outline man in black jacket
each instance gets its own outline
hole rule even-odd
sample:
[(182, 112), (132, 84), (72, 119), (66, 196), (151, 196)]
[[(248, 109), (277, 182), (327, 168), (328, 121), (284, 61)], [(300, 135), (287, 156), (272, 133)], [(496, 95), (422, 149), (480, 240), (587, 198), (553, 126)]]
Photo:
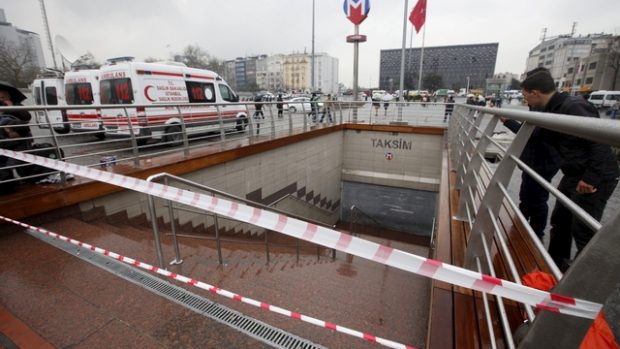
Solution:
[[(617, 162), (609, 146), (597, 143), (578, 137), (552, 132), (550, 141), (557, 149), (561, 159), (561, 168), (564, 175), (558, 187), (559, 190), (597, 220), (601, 219), (606, 203), (616, 187), (620, 173)], [(593, 106), (582, 98), (556, 92), (553, 78), (548, 71), (540, 70), (528, 75), (521, 85), (524, 97), (531, 107), (543, 112), (574, 115), (585, 117), (599, 117), (598, 112)], [(551, 224), (549, 252), (558, 267), (565, 269), (570, 258), (571, 243), (574, 238), (579, 253), (586, 245), (595, 233), (576, 217), (565, 207), (560, 203), (556, 203), (551, 219)]]
[[(520, 159), (547, 181), (550, 182), (560, 169), (560, 155), (555, 147), (551, 142), (555, 137), (555, 132), (543, 128), (535, 127), (521, 154)], [(529, 223), (535, 233), (542, 241), (547, 222), (549, 192), (523, 170), (521, 184), (519, 194), (520, 203), (519, 208), (525, 218)], [(515, 133), (518, 132), (521, 126), (520, 122), (501, 117), (501, 120), (508, 129)], [(544, 68), (538, 68), (527, 73), (528, 76), (539, 71), (549, 71)], [(530, 105), (530, 111), (540, 111), (535, 109)]]

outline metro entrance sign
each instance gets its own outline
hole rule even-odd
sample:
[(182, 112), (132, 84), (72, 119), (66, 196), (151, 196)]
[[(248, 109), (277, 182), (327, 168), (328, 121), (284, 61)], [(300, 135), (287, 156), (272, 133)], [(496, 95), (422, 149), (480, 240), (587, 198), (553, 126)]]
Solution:
[[(354, 25), (354, 34), (346, 37), (347, 42), (354, 44), (354, 62), (353, 66), (354, 70), (353, 75), (353, 83), (354, 101), (358, 101), (358, 77), (359, 43), (366, 41), (366, 36), (359, 33), (359, 26), (367, 17), (370, 10), (370, 0), (344, 0), (343, 9), (346, 16)], [(357, 123), (357, 108), (353, 108), (353, 122)]]
[(344, 12), (347, 17), (353, 24), (358, 25), (362, 23), (366, 18), (370, 10), (370, 0), (344, 0), (343, 8)]

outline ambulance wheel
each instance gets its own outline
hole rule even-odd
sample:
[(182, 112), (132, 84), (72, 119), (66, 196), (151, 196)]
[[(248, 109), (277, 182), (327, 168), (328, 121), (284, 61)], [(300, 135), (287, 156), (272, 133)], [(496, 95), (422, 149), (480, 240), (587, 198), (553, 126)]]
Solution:
[(242, 117), (237, 120), (236, 129), (236, 130), (240, 132), (244, 131), (247, 126), (248, 122), (247, 118), (246, 117)]
[(295, 106), (289, 106), (289, 109), (290, 113), (294, 113), (292, 114), (296, 113), (297, 110)]
[(165, 131), (165, 134), (163, 138), (163, 141), (167, 143), (171, 146), (176, 146), (181, 145), (183, 141), (183, 137), (181, 133), (182, 129), (179, 125), (171, 125), (173, 126), (168, 126)]
[(106, 137), (105, 132), (97, 132), (99, 133), (95, 133), (95, 137), (99, 140), (104, 140)]

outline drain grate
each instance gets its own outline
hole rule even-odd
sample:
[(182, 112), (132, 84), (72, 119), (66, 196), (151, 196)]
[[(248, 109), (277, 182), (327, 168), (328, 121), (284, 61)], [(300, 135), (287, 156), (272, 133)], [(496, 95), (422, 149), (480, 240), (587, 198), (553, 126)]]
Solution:
[(299, 337), (233, 310), (191, 292), (178, 286), (121, 262), (101, 255), (94, 252), (29, 230), (30, 235), (124, 279), (209, 318), (217, 321), (276, 348), (291, 349), (324, 349), (325, 347), (315, 344), (303, 338)]

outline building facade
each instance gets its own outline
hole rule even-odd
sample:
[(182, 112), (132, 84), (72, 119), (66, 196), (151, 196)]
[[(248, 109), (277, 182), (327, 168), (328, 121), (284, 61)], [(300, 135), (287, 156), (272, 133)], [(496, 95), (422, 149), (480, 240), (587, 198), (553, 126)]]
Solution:
[(275, 92), (284, 90), (283, 71), (284, 55), (278, 55), (268, 56), (261, 60), (257, 61), (257, 74), (256, 78), (257, 84), (260, 90), (269, 91), (273, 91)]
[(620, 75), (618, 71), (620, 67), (620, 37), (607, 34), (590, 34), (586, 36), (574, 37), (570, 35), (564, 35), (546, 40), (542, 42), (530, 51), (526, 64), (526, 70), (528, 71), (537, 67), (544, 67), (550, 70), (555, 82), (557, 89), (575, 94), (580, 93), (587, 93), (597, 90), (611, 90), (620, 89)]
[(285, 57), (283, 64), (283, 83), (286, 90), (293, 91), (309, 91), (311, 87), (311, 78), (310, 69), (311, 63), (310, 56), (304, 53), (298, 54), (290, 54)]
[(40, 38), (38, 34), (33, 32), (28, 31), (17, 28), (7, 21), (4, 10), (0, 8), (0, 38), (7, 47), (15, 49), (19, 49), (24, 48), (28, 50), (31, 57), (32, 64), (40, 70), (44, 69), (46, 65)]
[[(498, 43), (426, 47), (425, 46), (422, 71), (422, 78), (431, 74), (440, 76), (442, 81), (442, 87), (458, 90), (460, 88), (485, 88), (486, 78), (491, 78), (494, 74), (498, 48)], [(387, 49), (380, 52), (380, 65), (379, 88), (384, 90), (393, 91), (399, 89), (402, 49)], [(420, 64), (421, 48), (405, 49), (405, 89), (427, 89), (423, 82), (421, 88), (417, 87)]]
[[(245, 92), (268, 91), (272, 92), (285, 91), (312, 92), (311, 69), (311, 55), (303, 52), (286, 55), (279, 54), (270, 56), (264, 55), (241, 57), (224, 62), (224, 78), (234, 89)], [(338, 89), (338, 59), (323, 53), (315, 54), (315, 90), (319, 90), (325, 93), (336, 93)]]
[(512, 73), (499, 73), (488, 79), (487, 78), (486, 83), (485, 92), (487, 95), (493, 93), (499, 94), (507, 90), (516, 89), (520, 89), (519, 84), (519, 75)]

